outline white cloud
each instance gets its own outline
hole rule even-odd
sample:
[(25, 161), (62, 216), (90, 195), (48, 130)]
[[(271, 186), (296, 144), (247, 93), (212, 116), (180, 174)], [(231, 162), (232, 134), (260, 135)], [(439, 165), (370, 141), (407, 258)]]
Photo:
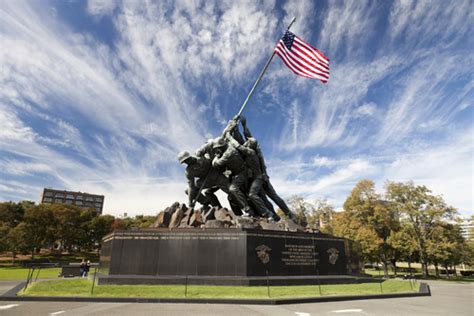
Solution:
[(437, 42), (445, 49), (450, 45), (459, 40), (470, 31), (471, 25), (466, 21), (472, 21), (473, 15), (472, 2), (467, 0), (435, 2), (417, 1), (406, 1), (398, 0), (393, 3), (390, 13), (389, 22), (390, 28), (388, 34), (393, 42), (397, 40), (403, 40), (409, 43), (415, 47), (421, 47), (427, 45), (432, 45), (433, 41)]
[(383, 143), (390, 139), (401, 140), (411, 132), (416, 130), (419, 126), (436, 117), (437, 123), (434, 127), (440, 127), (451, 119), (451, 115), (458, 112), (457, 108), (466, 100), (467, 94), (449, 94), (448, 86), (458, 80), (461, 76), (466, 75), (470, 72), (469, 68), (466, 68), (466, 64), (472, 64), (471, 58), (466, 59), (465, 62), (460, 62), (462, 53), (456, 54), (446, 53), (438, 53), (428, 59), (419, 60), (415, 65), (408, 69), (406, 74), (394, 88), (394, 96), (393, 101), (389, 103), (389, 107), (384, 120), (382, 128), (378, 136), (378, 142)]
[(111, 14), (117, 6), (117, 1), (113, 0), (88, 0), (87, 3), (87, 11), (92, 15), (102, 16)]
[(437, 144), (427, 144), (423, 146), (412, 148), (407, 152), (398, 154), (391, 163), (387, 164), (384, 169), (379, 178), (403, 182), (413, 180), (416, 184), (425, 185), (435, 193), (443, 195), (446, 202), (465, 214), (473, 213), (474, 207), (472, 198), (474, 195), (473, 187), (474, 179), (474, 129), (472, 127), (468, 130), (458, 131), (450, 136), (447, 140)]
[(339, 209), (357, 182), (362, 179), (371, 179), (375, 182), (379, 191), (383, 193), (383, 186), (386, 180), (400, 182), (413, 181), (418, 185), (425, 185), (436, 194), (441, 194), (447, 203), (457, 208), (464, 215), (471, 214), (474, 207), (472, 198), (474, 194), (474, 131), (472, 127), (467, 130), (457, 130), (453, 132), (444, 140), (429, 142), (414, 141), (413, 145), (402, 148), (394, 148), (394, 152), (383, 155), (375, 155), (349, 159), (333, 159), (323, 156), (317, 156), (307, 162), (300, 157), (292, 160), (270, 162), (269, 174), (272, 178), (274, 185), (282, 196), (300, 195), (308, 199), (325, 198), (330, 199)]
[(377, 110), (377, 104), (376, 104), (373, 102), (368, 102), (370, 103), (365, 103), (355, 109), (354, 113), (356, 117), (370, 117), (374, 116)]
[(12, 112), (8, 113), (7, 111), (2, 111), (0, 107), (0, 126), (3, 126), (0, 129), (0, 140), (16, 141), (20, 141), (24, 140), (31, 141), (35, 138), (35, 134), (30, 127), (25, 126), (18, 121), (16, 116)]
[(35, 162), (34, 163), (14, 161), (10, 160), (0, 160), (0, 166), (4, 173), (12, 175), (26, 175), (36, 173), (48, 173), (52, 171), (52, 167), (43, 163), (39, 163)]
[[(0, 10), (0, 39), (3, 48), (0, 52), (0, 101), (2, 105), (0, 112), (2, 150), (19, 157), (28, 162), (3, 161), (17, 176), (41, 172), (54, 166), (47, 183), (34, 184), (36, 192), (51, 183), (62, 188), (110, 194), (111, 198), (106, 210), (113, 210), (120, 206), (139, 210), (153, 199), (157, 208), (166, 206), (173, 198), (172, 190), (176, 190), (176, 179), (182, 179), (182, 170), (175, 162), (177, 152), (184, 149), (192, 150), (214, 133), (209, 130), (207, 116), (213, 106), (205, 106), (204, 111), (195, 111), (199, 105), (192, 89), (217, 89), (208, 83), (217, 73), (223, 81), (232, 86), (254, 68), (258, 60), (266, 57), (261, 52), (272, 44), (270, 40), (276, 21), (273, 2), (255, 3), (249, 0), (245, 5), (231, 1), (218, 3), (178, 2), (171, 10), (166, 3), (149, 3), (145, 5), (133, 2), (89, 1), (87, 9), (89, 14), (99, 17), (110, 15), (119, 34), (114, 44), (115, 52), (86, 33), (79, 34), (59, 20), (53, 12), (37, 4), (18, 2), (4, 4)], [(216, 107), (214, 111), (221, 122), (226, 120), (223, 109)], [(130, 190), (129, 203), (118, 197), (126, 188)], [(11, 180), (5, 180), (5, 188), (11, 188)], [(152, 179), (127, 182), (129, 178)], [(176, 196), (181, 198), (184, 193), (177, 191)], [(246, 16), (246, 23), (242, 23), (241, 17)], [(212, 97), (208, 103), (216, 104)], [(29, 119), (37, 121), (33, 126)], [(166, 183), (173, 189), (165, 189)], [(218, 10), (222, 16), (216, 18)]]
[(329, 167), (334, 166), (337, 162), (334, 160), (328, 157), (323, 157), (317, 156), (313, 158), (313, 165), (317, 167)]
[(365, 47), (368, 40), (374, 35), (375, 29), (375, 24), (378, 16), (377, 11), (378, 3), (374, 1), (357, 1), (337, 2), (328, 2), (327, 12), (323, 13), (324, 19), (321, 35), (320, 47), (328, 56), (334, 56), (343, 52), (348, 55), (350, 59), (357, 59), (365, 54)]
[[(110, 18), (117, 33), (113, 43), (102, 43), (86, 32), (79, 33), (62, 21), (48, 8), (39, 3), (5, 2), (0, 9), (0, 147), (9, 157), (1, 157), (2, 167), (10, 167), (12, 179), (1, 179), (0, 198), (16, 190), (19, 198), (36, 198), (43, 187), (52, 184), (68, 189), (106, 194), (106, 211), (156, 211), (177, 200), (184, 201), (183, 167), (176, 164), (176, 153), (182, 149), (193, 150), (206, 139), (221, 131), (221, 127), (238, 109), (233, 101), (219, 103), (232, 90), (251, 85), (273, 46), (277, 30), (296, 15), (295, 32), (304, 38), (314, 38), (313, 17), (319, 15), (312, 1), (287, 2), (283, 5), (284, 17), (280, 22), (275, 2), (191, 1), (138, 3), (96, 0), (88, 2), (87, 12), (97, 20)], [(447, 128), (460, 113), (471, 109), (472, 83), (466, 84), (473, 58), (462, 49), (454, 52), (445, 50), (466, 36), (472, 14), (469, 1), (447, 6), (399, 2), (393, 3), (386, 33), (379, 50), (366, 56), (380, 19), (378, 2), (329, 2), (316, 45), (331, 58), (331, 79), (328, 85), (294, 76), (283, 65), (270, 67), (264, 92), (282, 112), (283, 124), (273, 128), (281, 133), (271, 151), (274, 158), (270, 162), (275, 187), (284, 195), (304, 194), (312, 198), (318, 196), (341, 202), (359, 179), (366, 177), (382, 180), (412, 179), (425, 183), (456, 206), (466, 208), (472, 195), (465, 190), (473, 185), (466, 168), (468, 141), (453, 141), (459, 148), (442, 144), (425, 152), (416, 149), (420, 142), (415, 135), (437, 132), (442, 140)], [(21, 185), (20, 178), (45, 172), (50, 176)], [(387, 95), (385, 99), (376, 99), (381, 90)], [(375, 157), (364, 151), (368, 147), (379, 156)], [(268, 106), (263, 104), (259, 111), (264, 111)], [(453, 180), (443, 182), (442, 176)]]

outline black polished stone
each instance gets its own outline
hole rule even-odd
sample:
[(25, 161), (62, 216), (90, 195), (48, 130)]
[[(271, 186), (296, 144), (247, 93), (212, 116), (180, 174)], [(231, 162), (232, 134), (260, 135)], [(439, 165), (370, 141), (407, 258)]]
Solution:
[[(251, 284), (250, 277), (279, 277), (283, 280), (289, 277), (329, 275), (335, 276), (356, 274), (360, 272), (357, 245), (349, 240), (323, 234), (260, 230), (252, 229), (162, 229), (158, 228), (135, 231), (117, 231), (105, 237), (102, 242), (100, 266), (102, 273), (109, 275), (110, 279), (107, 283), (115, 276), (125, 279), (151, 284), (160, 280), (168, 280), (174, 276), (183, 276), (197, 279), (199, 284), (200, 278), (219, 277), (225, 281), (214, 284)], [(145, 282), (144, 278), (157, 278)], [(233, 281), (226, 283), (225, 278)], [(181, 283), (182, 278), (175, 278)]]

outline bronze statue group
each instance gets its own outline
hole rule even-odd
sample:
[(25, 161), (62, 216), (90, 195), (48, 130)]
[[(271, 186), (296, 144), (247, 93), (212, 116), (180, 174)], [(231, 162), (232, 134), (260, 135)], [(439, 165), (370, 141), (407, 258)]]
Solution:
[[(215, 193), (220, 190), (226, 193), (231, 207), (234, 213), (240, 216), (262, 217), (279, 222), (280, 218), (276, 213), (270, 199), (278, 206), (289, 219), (294, 219), (294, 216), (282, 198), (277, 194), (270, 181), (266, 168), (264, 158), (257, 141), (252, 135), (247, 126), (245, 118), (237, 116), (229, 122), (221, 137), (209, 140), (192, 155), (188, 152), (181, 152), (178, 157), (180, 163), (186, 164), (186, 175), (188, 182), (188, 187), (186, 191), (189, 201), (189, 207), (194, 207), (196, 200), (205, 207), (211, 206), (222, 207)], [(239, 130), (239, 120), (243, 129), (243, 136)]]

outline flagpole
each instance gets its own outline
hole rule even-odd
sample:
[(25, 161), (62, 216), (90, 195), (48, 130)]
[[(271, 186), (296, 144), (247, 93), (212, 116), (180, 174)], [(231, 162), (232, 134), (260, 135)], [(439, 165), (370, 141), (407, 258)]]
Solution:
[[(272, 54), (265, 65), (262, 71), (257, 79), (248, 95), (240, 109), (237, 115), (237, 119), (239, 118), (249, 100), (262, 78), (273, 58), (275, 54), (275, 50), (274, 49)], [(208, 179), (210, 172), (209, 172), (205, 178), (197, 193), (196, 197), (193, 200), (193, 202), (196, 202), (204, 187)], [(288, 31), (292, 25), (295, 21), (297, 17), (293, 17), (292, 21), (290, 23), (287, 28)]]
[[(275, 50), (274, 49), (272, 54), (265, 65), (262, 71), (257, 79), (248, 95), (240, 109), (236, 117), (240, 117), (244, 109), (253, 93), (261, 80), (263, 76), (270, 64), (275, 54)], [(287, 28), (287, 30), (289, 30), (296, 19), (296, 17), (293, 17), (292, 21), (290, 23)]]

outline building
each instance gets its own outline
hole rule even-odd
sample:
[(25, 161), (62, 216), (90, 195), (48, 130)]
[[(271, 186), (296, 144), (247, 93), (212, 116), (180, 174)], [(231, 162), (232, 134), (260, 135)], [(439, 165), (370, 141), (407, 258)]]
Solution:
[(99, 214), (103, 214), (102, 213), (104, 202), (104, 195), (97, 195), (86, 193), (52, 189), (48, 188), (44, 188), (41, 200), (41, 203), (50, 204), (65, 204), (74, 205), (83, 208), (94, 208)]
[(465, 240), (470, 240), (474, 239), (473, 231), (474, 229), (474, 222), (472, 217), (464, 217), (463, 219), (462, 217), (462, 222), (460, 223), (461, 233)]

